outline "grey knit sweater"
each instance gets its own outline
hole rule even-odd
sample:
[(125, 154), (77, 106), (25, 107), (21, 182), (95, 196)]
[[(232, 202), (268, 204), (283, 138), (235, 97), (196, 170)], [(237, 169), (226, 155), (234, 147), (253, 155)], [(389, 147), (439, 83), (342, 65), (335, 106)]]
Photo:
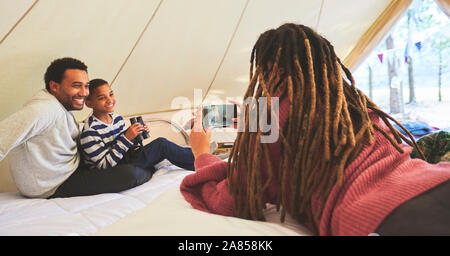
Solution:
[(80, 157), (77, 148), (77, 141), (79, 134), (79, 128), (72, 113), (66, 110), (63, 106), (54, 96), (44, 89), (35, 94), (32, 99), (25, 104), (23, 108), (0, 122), (0, 162), (8, 153), (11, 173), (18, 190), (26, 197), (46, 198), (52, 195), (55, 191), (76, 169), (80, 161)]

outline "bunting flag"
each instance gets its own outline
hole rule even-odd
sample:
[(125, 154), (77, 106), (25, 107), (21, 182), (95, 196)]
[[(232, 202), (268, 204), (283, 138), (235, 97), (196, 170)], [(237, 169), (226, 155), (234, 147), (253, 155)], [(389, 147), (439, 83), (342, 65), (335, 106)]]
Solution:
[(379, 54), (377, 54), (378, 57), (381, 63), (383, 63), (383, 53)]
[[(404, 51), (404, 63), (408, 63), (411, 57), (415, 57), (416, 52), (415, 52), (413, 44), (416, 47), (418, 52), (420, 52), (423, 46), (428, 47), (427, 39), (425, 39), (430, 37), (428, 31), (426, 35), (422, 32), (417, 32), (418, 27), (423, 21), (420, 16), (422, 5), (422, 1), (413, 1), (410, 8), (411, 12), (409, 16), (410, 20), (408, 22), (408, 34), (406, 39), (406, 43)], [(380, 62), (383, 63), (383, 57), (390, 58), (391, 52), (399, 50), (401, 51), (401, 47), (397, 48), (383, 51), (378, 53), (377, 56)]]
[(420, 51), (422, 47), (421, 42), (422, 41), (419, 41), (415, 43), (416, 47), (417, 47), (418, 51)]

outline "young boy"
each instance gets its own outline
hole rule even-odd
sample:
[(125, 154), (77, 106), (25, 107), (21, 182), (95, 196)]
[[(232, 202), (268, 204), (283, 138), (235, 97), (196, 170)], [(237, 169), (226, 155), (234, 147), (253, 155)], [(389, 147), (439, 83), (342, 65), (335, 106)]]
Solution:
[(134, 138), (144, 131), (150, 132), (146, 125), (143, 126), (137, 122), (133, 124), (127, 129), (125, 129), (125, 123), (122, 117), (114, 113), (113, 114), (116, 100), (113, 92), (107, 81), (100, 79), (94, 79), (89, 82), (89, 89), (90, 93), (86, 101), (86, 106), (93, 109), (93, 114), (89, 117), (88, 122), (84, 125), (83, 130), (80, 136), (80, 143), (85, 163), (92, 168), (105, 169), (120, 164), (127, 164), (131, 163), (142, 168), (153, 169), (153, 165), (165, 159), (169, 160), (173, 164), (184, 169), (190, 170), (194, 170), (194, 157), (190, 148), (184, 148), (173, 143), (164, 138), (157, 138), (150, 143), (144, 146), (138, 146), (133, 143)]

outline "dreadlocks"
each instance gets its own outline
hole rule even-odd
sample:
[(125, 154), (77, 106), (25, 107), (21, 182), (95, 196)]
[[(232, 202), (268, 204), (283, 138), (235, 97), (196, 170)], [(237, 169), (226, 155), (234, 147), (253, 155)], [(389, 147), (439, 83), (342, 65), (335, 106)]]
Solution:
[[(282, 222), (287, 207), (291, 209), (292, 216), (302, 223), (307, 217), (313, 224), (320, 218), (326, 200), (334, 185), (342, 186), (344, 169), (353, 161), (367, 141), (372, 145), (375, 130), (381, 132), (399, 152), (403, 152), (399, 145), (403, 140), (420, 151), (411, 134), (398, 122), (378, 108), (369, 98), (356, 88), (354, 80), (349, 70), (344, 66), (336, 55), (330, 42), (306, 26), (293, 24), (285, 24), (274, 30), (269, 30), (260, 35), (251, 53), (250, 66), (250, 83), (244, 98), (252, 97), (256, 100), (260, 97), (267, 97), (270, 110), (270, 97), (277, 90), (281, 90), (283, 96), (287, 96), (289, 103), (288, 117), (280, 134), (281, 146), (280, 164), (277, 172), (273, 169), (267, 144), (260, 143), (261, 131), (249, 132), (249, 105), (245, 106), (245, 131), (238, 134), (230, 155), (228, 169), (229, 189), (234, 198), (236, 212), (239, 217), (264, 220), (263, 210), (265, 206), (262, 199), (264, 191), (275, 175), (279, 174), (277, 210), (281, 207)], [(368, 110), (378, 114), (393, 134), (394, 139), (370, 120)], [(313, 217), (311, 203), (312, 195), (320, 199), (320, 212)], [(266, 162), (268, 173), (267, 180), (262, 180), (260, 168), (262, 160)], [(393, 128), (388, 119), (398, 124), (408, 135), (410, 140)]]

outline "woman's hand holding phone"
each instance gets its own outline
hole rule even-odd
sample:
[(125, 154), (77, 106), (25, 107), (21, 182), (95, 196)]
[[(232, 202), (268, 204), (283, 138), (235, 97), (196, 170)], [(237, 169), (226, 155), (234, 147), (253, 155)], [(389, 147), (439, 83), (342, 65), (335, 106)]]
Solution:
[(202, 122), (203, 118), (202, 117), (202, 107), (200, 106), (197, 110), (197, 111), (195, 115), (194, 124), (190, 134), (189, 140), (191, 147), (193, 153), (195, 158), (204, 153), (209, 153), (210, 145), (211, 129), (212, 131), (213, 127), (209, 127), (206, 131), (203, 127)]

